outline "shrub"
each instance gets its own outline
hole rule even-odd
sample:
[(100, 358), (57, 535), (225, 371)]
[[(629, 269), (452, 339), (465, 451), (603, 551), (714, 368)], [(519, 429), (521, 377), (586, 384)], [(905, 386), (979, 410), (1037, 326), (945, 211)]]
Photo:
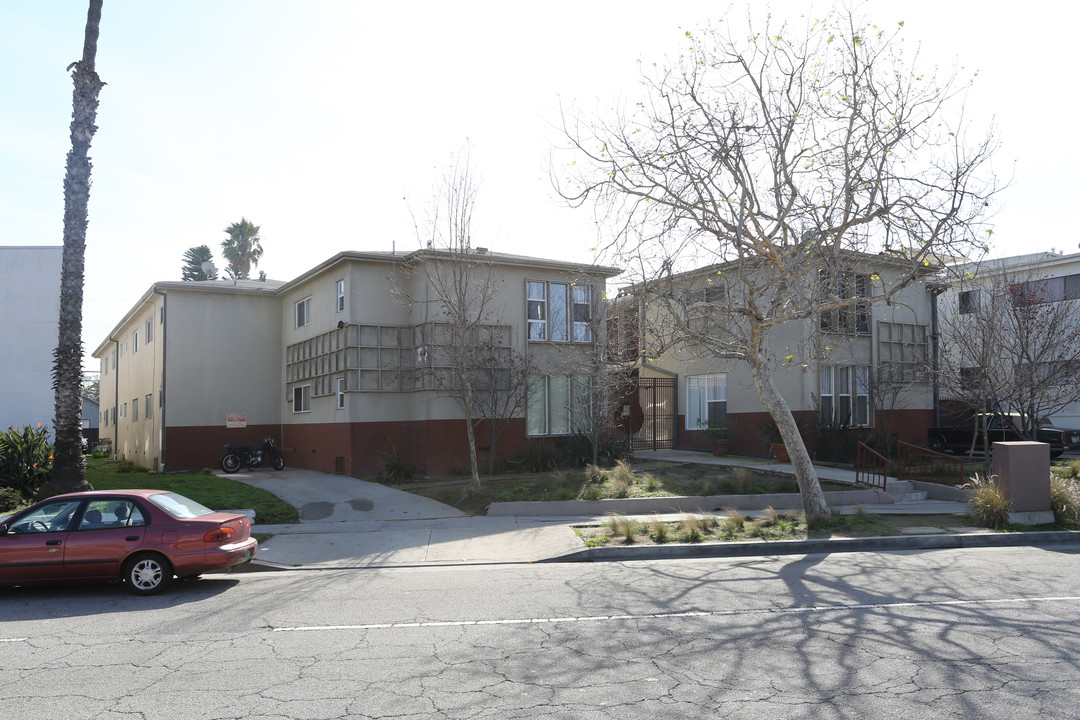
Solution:
[(624, 515), (612, 514), (604, 524), (604, 525), (614, 537), (623, 536), (625, 544), (633, 544), (635, 541), (635, 536), (643, 531), (643, 527), (641, 522), (633, 518), (628, 517)]
[(382, 466), (377, 476), (378, 481), (386, 483), (397, 484), (411, 481), (414, 477), (414, 473), (412, 469), (406, 462), (397, 449), (395, 444), (391, 442), (392, 451), (388, 452), (379, 451), (387, 460)]
[(601, 468), (596, 465), (588, 464), (585, 468), (585, 473), (587, 482), (592, 483), (602, 483), (606, 478), (606, 472)]
[(649, 525), (649, 534), (651, 539), (657, 544), (664, 544), (670, 541), (670, 527), (667, 523), (654, 518)]
[(745, 467), (736, 467), (732, 472), (732, 479), (741, 494), (751, 494), (754, 490), (756, 478), (752, 470)]
[(1050, 485), (1051, 503), (1056, 522), (1061, 523), (1074, 523), (1080, 521), (1080, 489), (1074, 481), (1052, 475)]
[(21, 493), (13, 488), (4, 487), (0, 487), (0, 513), (8, 513), (13, 512), (27, 503)]
[(1012, 501), (997, 482), (997, 476), (985, 476), (975, 473), (963, 487), (972, 491), (973, 518), (981, 525), (994, 529), (1000, 529), (1007, 525), (1012, 508)]
[(629, 495), (630, 489), (630, 484), (623, 479), (615, 478), (609, 483), (606, 495), (607, 498), (625, 498)]
[(9, 426), (7, 433), (0, 433), (0, 484), (12, 488), (24, 496), (32, 496), (47, 480), (52, 467), (53, 447), (48, 438), (48, 432), (39, 422), (36, 428), (27, 424), (21, 431)]
[(536, 473), (548, 471), (554, 467), (554, 457), (551, 449), (544, 441), (530, 441), (527, 444), (526, 448), (521, 458), (521, 467), (524, 472), (532, 473)]
[(617, 481), (621, 481), (628, 485), (633, 484), (634, 478), (632, 467), (627, 461), (621, 459), (616, 462), (616, 466), (612, 472), (612, 477)]
[(595, 484), (587, 484), (582, 486), (577, 495), (577, 499), (582, 500), (599, 500), (604, 498), (604, 492), (602, 486)]
[(659, 480), (651, 474), (646, 474), (641, 478), (641, 482), (648, 492), (655, 492), (659, 490), (660, 484)]

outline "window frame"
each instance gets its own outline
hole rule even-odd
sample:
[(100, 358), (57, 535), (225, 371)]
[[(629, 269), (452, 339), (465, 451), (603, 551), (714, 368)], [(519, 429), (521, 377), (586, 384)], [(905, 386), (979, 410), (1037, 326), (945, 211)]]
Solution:
[(294, 329), (299, 329), (311, 324), (311, 297), (310, 295), (294, 303)]
[(870, 365), (819, 365), (819, 418), (824, 422), (832, 424), (845, 424), (850, 428), (867, 428), (874, 427), (874, 412), (870, 396)]
[(589, 344), (595, 342), (595, 334), (591, 326), (594, 314), (593, 300), (595, 294), (593, 285), (586, 283), (576, 283), (558, 280), (536, 280), (526, 279), (526, 314), (528, 342), (572, 343)]
[(340, 313), (344, 311), (345, 307), (345, 283), (343, 279), (338, 279), (335, 286), (336, 292), (336, 313)]
[(336, 402), (336, 409), (340, 410), (345, 408), (345, 403), (346, 381), (345, 377), (338, 377), (335, 382)]
[[(528, 397), (526, 403), (526, 437), (566, 437), (586, 429), (577, 419), (577, 415), (585, 415), (585, 423), (588, 423), (588, 407), (587, 402), (592, 392), (587, 376), (571, 375), (547, 375), (531, 374), (528, 380)], [(564, 403), (557, 408), (557, 413), (553, 407), (553, 398), (557, 403), (559, 387), (553, 390), (553, 381), (562, 385)], [(582, 393), (586, 394), (584, 398), (578, 397)], [(553, 428), (557, 421), (559, 427)], [(536, 422), (541, 417), (543, 422)]]
[(684, 389), (685, 408), (684, 413), (684, 428), (689, 431), (708, 430), (710, 420), (727, 421), (726, 373), (705, 373), (685, 376)]
[[(297, 385), (293, 388), (292, 407), (293, 414), (307, 413), (311, 411), (310, 402), (311, 404), (311, 384)], [(300, 409), (297, 409), (299, 404)]]

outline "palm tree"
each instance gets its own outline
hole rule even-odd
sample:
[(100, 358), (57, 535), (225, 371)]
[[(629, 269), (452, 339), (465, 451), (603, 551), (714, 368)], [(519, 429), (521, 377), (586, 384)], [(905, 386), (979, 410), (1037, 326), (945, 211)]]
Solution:
[(38, 497), (42, 498), (65, 492), (92, 489), (86, 479), (81, 441), (82, 423), (82, 317), (85, 247), (91, 167), (88, 152), (96, 128), (95, 124), (99, 93), (104, 84), (96, 73), (95, 64), (102, 0), (90, 0), (86, 25), (82, 59), (71, 64), (67, 70), (73, 69), (73, 110), (70, 132), (72, 147), (68, 154), (64, 185), (65, 203), (63, 236), (64, 240), (58, 332), (58, 344), (54, 352), (53, 382), (55, 393), (54, 431), (55, 435), (54, 462), (50, 480), (39, 490)]
[(260, 227), (248, 221), (243, 216), (239, 223), (233, 223), (224, 230), (229, 236), (227, 240), (222, 242), (223, 255), (229, 264), (226, 271), (233, 279), (248, 279), (252, 263), (256, 266), (263, 252), (259, 235)]

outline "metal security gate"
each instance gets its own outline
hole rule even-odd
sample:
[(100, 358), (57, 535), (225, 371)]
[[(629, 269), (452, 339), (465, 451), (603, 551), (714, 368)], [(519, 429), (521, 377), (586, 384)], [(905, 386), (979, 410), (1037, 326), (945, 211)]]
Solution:
[(642, 378), (637, 378), (636, 407), (631, 410), (632, 414), (640, 416), (640, 427), (635, 427), (632, 437), (632, 450), (650, 450), (671, 449), (675, 448), (677, 411), (676, 404), (676, 378)]

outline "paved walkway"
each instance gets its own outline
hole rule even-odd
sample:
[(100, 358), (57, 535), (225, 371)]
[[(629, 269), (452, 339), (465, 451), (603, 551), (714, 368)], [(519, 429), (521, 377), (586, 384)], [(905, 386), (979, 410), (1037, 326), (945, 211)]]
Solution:
[[(602, 522), (605, 518), (585, 515), (553, 517), (467, 516), (451, 506), (379, 484), (347, 477), (296, 469), (280, 471), (262, 469), (242, 472), (228, 477), (268, 490), (299, 509), (300, 523), (279, 525), (256, 524), (252, 531), (274, 535), (260, 546), (256, 563), (267, 567), (326, 569), (535, 562), (566, 556), (585, 547), (570, 526)], [(717, 458), (702, 453), (670, 451), (638, 454), (639, 461), (651, 460), (749, 466), (792, 472), (790, 467), (751, 458)], [(940, 501), (916, 502), (862, 506), (870, 513), (963, 514), (968, 510), (963, 503)], [(854, 470), (819, 467), (821, 479), (854, 483)], [(649, 514), (645, 519), (679, 520), (683, 514)], [(854, 512), (856, 507), (838, 507), (833, 511)], [(776, 509), (782, 512), (801, 508)]]

